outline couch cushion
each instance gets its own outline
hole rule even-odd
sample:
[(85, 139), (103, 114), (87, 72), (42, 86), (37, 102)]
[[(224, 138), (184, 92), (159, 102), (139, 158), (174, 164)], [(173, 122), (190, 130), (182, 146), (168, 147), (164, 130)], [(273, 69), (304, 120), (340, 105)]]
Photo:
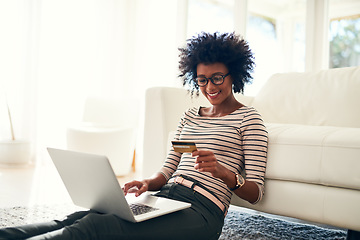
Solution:
[(299, 124), (333, 126), (356, 127), (360, 127), (360, 110), (359, 106), (360, 98), (360, 67), (351, 67), (345, 68), (333, 69), (307, 73), (282, 73), (273, 75), (266, 83), (255, 98), (252, 105), (261, 113), (266, 122)]
[(360, 128), (348, 128), (317, 126), (311, 126), (284, 124), (266, 124), (269, 134), (268, 162), (266, 172), (266, 178), (271, 179), (284, 180), (316, 184), (360, 190), (360, 176), (359, 172), (360, 166)]

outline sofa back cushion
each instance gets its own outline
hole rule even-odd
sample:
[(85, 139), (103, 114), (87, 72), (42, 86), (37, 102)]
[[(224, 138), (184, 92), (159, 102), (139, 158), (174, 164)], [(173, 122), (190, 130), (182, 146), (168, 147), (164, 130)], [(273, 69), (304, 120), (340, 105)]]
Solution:
[(255, 98), (252, 105), (260, 112), (266, 122), (279, 123), (287, 123), (311, 125), (316, 125), (350, 127), (360, 127), (360, 67), (351, 67), (347, 68), (342, 68), (303, 73), (282, 73), (273, 75), (266, 83)]

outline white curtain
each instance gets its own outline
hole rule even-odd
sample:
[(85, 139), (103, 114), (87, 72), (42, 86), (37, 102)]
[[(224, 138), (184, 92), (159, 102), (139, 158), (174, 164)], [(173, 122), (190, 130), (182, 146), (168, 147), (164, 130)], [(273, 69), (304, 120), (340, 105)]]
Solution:
[(17, 137), (31, 140), (34, 144), (34, 149), (39, 154), (46, 154), (45, 146), (65, 147), (65, 137), (66, 127), (71, 123), (81, 121), (83, 104), (87, 96), (94, 95), (115, 98), (131, 96), (141, 98), (146, 88), (152, 86), (180, 86), (177, 79), (177, 45), (179, 41), (176, 26), (178, 17), (177, 1), (160, 0), (16, 0), (0, 0), (0, 7), (0, 128), (0, 138), (9, 138), (9, 125), (5, 104), (7, 98), (13, 116), (14, 130)]

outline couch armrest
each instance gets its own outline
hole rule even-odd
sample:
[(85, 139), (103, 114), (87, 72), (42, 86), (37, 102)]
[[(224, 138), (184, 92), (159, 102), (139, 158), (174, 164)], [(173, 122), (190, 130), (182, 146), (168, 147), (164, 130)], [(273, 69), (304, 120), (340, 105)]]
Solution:
[(176, 130), (178, 124), (183, 113), (189, 108), (195, 106), (206, 106), (210, 103), (202, 96), (197, 97), (195, 96), (191, 97), (186, 90), (182, 88), (164, 87), (153, 87), (146, 90), (144, 105), (141, 118), (141, 128), (139, 132), (143, 134), (139, 137), (139, 141), (137, 147), (137, 156), (136, 167), (139, 171), (142, 177), (148, 177), (160, 170), (161, 167), (166, 158), (169, 132)]

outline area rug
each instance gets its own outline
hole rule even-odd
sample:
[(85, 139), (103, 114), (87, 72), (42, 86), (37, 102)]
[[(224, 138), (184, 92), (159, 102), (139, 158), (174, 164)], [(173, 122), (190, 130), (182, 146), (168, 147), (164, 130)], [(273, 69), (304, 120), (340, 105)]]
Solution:
[(258, 214), (245, 213), (241, 211), (234, 210), (230, 210), (227, 216), (226, 216), (222, 234), (219, 239), (224, 240), (251, 240), (255, 239), (268, 240), (346, 240), (346, 231), (342, 229), (326, 228), (310, 224), (306, 224), (269, 217)]
[[(222, 233), (220, 237), (221, 240), (250, 240), (254, 239), (271, 240), (291, 240), (299, 239), (302, 240), (342, 240), (346, 239), (346, 231), (341, 229), (325, 228), (309, 224), (305, 224), (293, 222), (265, 216), (260, 214), (254, 214), (241, 211), (234, 209), (230, 209), (225, 219), (225, 222)], [(45, 205), (26, 207), (17, 207), (0, 209), (0, 228), (27, 224), (48, 221), (55, 219), (60, 219), (73, 212), (82, 209), (71, 204), (60, 204), (58, 205)]]

